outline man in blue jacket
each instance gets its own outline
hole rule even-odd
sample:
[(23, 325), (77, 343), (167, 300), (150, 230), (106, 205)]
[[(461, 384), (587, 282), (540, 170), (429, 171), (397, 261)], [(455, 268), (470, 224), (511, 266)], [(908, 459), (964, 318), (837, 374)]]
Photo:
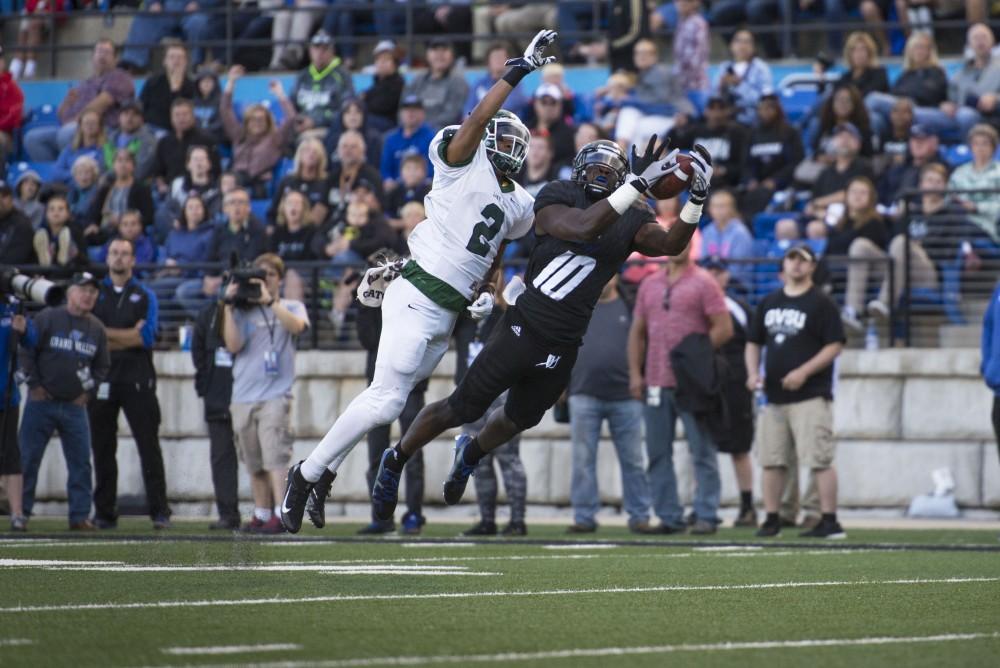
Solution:
[(994, 393), (992, 413), (992, 421), (998, 444), (998, 454), (1000, 454), (1000, 327), (997, 326), (1000, 319), (1000, 284), (998, 284), (992, 296), (984, 318), (981, 343), (981, 372), (988, 386)]

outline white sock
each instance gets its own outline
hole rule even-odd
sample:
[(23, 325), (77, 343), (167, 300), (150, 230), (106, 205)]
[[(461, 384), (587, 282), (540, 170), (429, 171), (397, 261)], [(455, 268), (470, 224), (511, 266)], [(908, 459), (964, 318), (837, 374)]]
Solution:
[(253, 512), (255, 518), (262, 522), (267, 522), (271, 519), (272, 515), (272, 510), (269, 508), (263, 508), (255, 507)]
[(279, 516), (280, 518), (281, 512), (281, 505), (279, 504), (274, 506), (273, 512), (275, 516)]
[(24, 69), (23, 77), (26, 79), (30, 79), (35, 78), (36, 72), (36, 61), (30, 58), (26, 63)]
[(328, 467), (334, 472), (349, 451), (370, 431), (381, 424), (369, 402), (376, 399), (370, 395), (370, 387), (356, 397), (340, 416), (311, 454), (301, 465), (300, 471), (305, 480), (315, 483)]
[(16, 80), (21, 78), (24, 66), (23, 62), (20, 58), (16, 57), (11, 60), (8, 69), (11, 74), (12, 78)]

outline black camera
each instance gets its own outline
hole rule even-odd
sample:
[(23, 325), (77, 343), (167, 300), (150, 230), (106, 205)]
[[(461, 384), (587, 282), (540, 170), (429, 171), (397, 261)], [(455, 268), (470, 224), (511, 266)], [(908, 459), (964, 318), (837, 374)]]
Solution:
[(258, 305), (261, 298), (261, 283), (253, 279), (259, 279), (262, 283), (266, 278), (267, 274), (265, 269), (254, 266), (249, 263), (240, 263), (235, 253), (231, 257), (229, 270), (226, 275), (223, 290), (230, 284), (235, 282), (237, 286), (236, 294), (231, 298), (227, 298), (223, 301), (241, 309), (248, 309)]
[(0, 295), (12, 295), (20, 300), (34, 302), (48, 306), (55, 306), (63, 302), (65, 295), (65, 289), (49, 280), (39, 277), (34, 278), (20, 274), (16, 268), (0, 265)]

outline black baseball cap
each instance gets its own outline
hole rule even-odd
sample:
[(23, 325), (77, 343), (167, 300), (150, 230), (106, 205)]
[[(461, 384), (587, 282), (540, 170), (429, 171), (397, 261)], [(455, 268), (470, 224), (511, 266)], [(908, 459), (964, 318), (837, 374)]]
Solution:
[(441, 48), (453, 48), (453, 45), (451, 41), (443, 37), (434, 37), (428, 41), (427, 46), (428, 49)]
[(400, 102), (400, 108), (410, 107), (423, 109), (424, 107), (422, 100), (417, 94), (408, 94), (403, 96)]
[(733, 104), (732, 96), (715, 93), (710, 96), (707, 101), (706, 107), (718, 106), (729, 107)]
[(120, 112), (127, 111), (133, 111), (143, 115), (143, 108), (140, 102), (136, 98), (131, 98), (120, 105), (119, 110)]
[(834, 129), (833, 132), (834, 135), (845, 132), (852, 135), (856, 139), (860, 141), (861, 139), (861, 132), (852, 122), (839, 123)]
[(324, 30), (321, 29), (313, 35), (310, 41), (310, 46), (333, 46), (333, 39), (331, 35)]
[(785, 252), (784, 257), (785, 258), (791, 257), (793, 255), (798, 255), (807, 261), (815, 263), (817, 259), (816, 255), (812, 248), (808, 245), (802, 244), (798, 244), (789, 247)]
[(910, 137), (919, 139), (932, 137), (936, 137), (937, 135), (924, 125), (920, 124), (916, 124), (911, 127), (910, 133)]
[(718, 270), (723, 271), (728, 270), (728, 263), (726, 259), (716, 254), (714, 254), (703, 258), (698, 261), (698, 265), (707, 270)]
[(90, 285), (99, 289), (100, 285), (100, 281), (94, 275), (89, 272), (79, 272), (74, 274), (70, 282), (70, 286), (81, 286)]

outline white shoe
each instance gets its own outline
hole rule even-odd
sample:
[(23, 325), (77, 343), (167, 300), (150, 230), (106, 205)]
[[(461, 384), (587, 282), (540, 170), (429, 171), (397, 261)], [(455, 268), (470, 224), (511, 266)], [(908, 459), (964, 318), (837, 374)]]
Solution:
[(11, 60), (8, 69), (13, 79), (16, 80), (20, 79), (22, 75), (24, 67), (23, 61), (20, 58), (16, 57)]
[(867, 303), (867, 312), (881, 319), (888, 320), (890, 312), (888, 305), (882, 301), (877, 299), (873, 299)]
[(32, 59), (26, 62), (24, 67), (23, 76), (24, 79), (34, 79), (36, 76), (36, 61)]

